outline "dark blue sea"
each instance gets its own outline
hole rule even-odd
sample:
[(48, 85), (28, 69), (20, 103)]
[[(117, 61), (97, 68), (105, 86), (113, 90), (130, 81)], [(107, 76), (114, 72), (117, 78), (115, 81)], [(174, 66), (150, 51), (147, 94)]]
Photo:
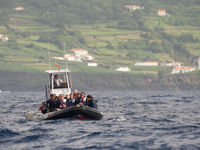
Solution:
[(196, 150), (200, 149), (200, 91), (165, 92), (161, 91), (156, 92), (148, 91), (144, 92), (128, 91), (108, 91), (106, 92), (87, 92), (87, 94), (92, 94), (95, 99), (98, 100), (98, 105), (99, 109), (104, 115), (103, 119), (99, 121), (85, 121), (69, 119), (64, 119), (44, 121), (34, 121), (26, 120), (25, 115), (26, 111), (38, 109), (38, 108), (45, 97), (44, 93), (38, 92), (22, 92), (0, 93), (0, 150), (16, 150), (39, 149), (43, 150), (50, 149), (54, 150), (71, 149), (113, 149), (111, 150), (118, 149), (120, 150), (135, 149), (143, 150), (148, 149), (171, 149)]

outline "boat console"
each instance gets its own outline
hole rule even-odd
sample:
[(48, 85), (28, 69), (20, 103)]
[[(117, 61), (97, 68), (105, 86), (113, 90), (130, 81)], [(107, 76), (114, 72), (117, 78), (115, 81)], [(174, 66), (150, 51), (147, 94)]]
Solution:
[(48, 84), (46, 86), (46, 97), (47, 101), (49, 99), (51, 94), (56, 94), (57, 96), (61, 94), (70, 94), (71, 92), (71, 88), (72, 88), (70, 75), (71, 71), (67, 69), (60, 69), (56, 70), (49, 70), (45, 71), (48, 73)]

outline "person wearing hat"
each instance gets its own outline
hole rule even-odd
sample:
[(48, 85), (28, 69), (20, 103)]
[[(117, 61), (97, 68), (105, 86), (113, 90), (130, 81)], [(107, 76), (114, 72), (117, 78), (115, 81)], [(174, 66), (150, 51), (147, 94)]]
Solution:
[(97, 109), (97, 105), (95, 101), (94, 101), (92, 96), (90, 95), (88, 95), (86, 99), (87, 103), (87, 106), (92, 107)]

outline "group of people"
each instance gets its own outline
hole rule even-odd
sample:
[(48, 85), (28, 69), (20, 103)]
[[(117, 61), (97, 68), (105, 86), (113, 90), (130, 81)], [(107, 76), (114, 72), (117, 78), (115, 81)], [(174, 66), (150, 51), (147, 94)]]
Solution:
[(66, 94), (64, 97), (64, 94), (60, 94), (58, 97), (54, 94), (51, 94), (49, 99), (40, 106), (39, 110), (44, 114), (50, 112), (51, 112), (62, 109), (72, 106), (77, 106), (77, 105), (81, 106), (83, 105), (95, 108), (97, 108), (97, 104), (96, 103), (91, 95), (87, 95), (87, 97), (84, 92), (79, 93), (77, 90), (74, 90), (74, 92), (69, 94)]

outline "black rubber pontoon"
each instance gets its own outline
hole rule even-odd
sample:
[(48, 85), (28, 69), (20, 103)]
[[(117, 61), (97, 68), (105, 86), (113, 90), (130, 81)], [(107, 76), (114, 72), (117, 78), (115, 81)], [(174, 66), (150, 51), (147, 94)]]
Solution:
[(74, 106), (70, 106), (72, 107), (69, 107), (65, 109), (60, 109), (62, 110), (52, 112), (45, 114), (47, 116), (43, 119), (46, 120), (56, 119), (65, 118), (76, 118), (81, 117), (88, 120), (101, 120), (103, 117), (102, 113), (100, 112), (96, 109), (91, 107), (85, 106), (78, 106), (80, 107)]

